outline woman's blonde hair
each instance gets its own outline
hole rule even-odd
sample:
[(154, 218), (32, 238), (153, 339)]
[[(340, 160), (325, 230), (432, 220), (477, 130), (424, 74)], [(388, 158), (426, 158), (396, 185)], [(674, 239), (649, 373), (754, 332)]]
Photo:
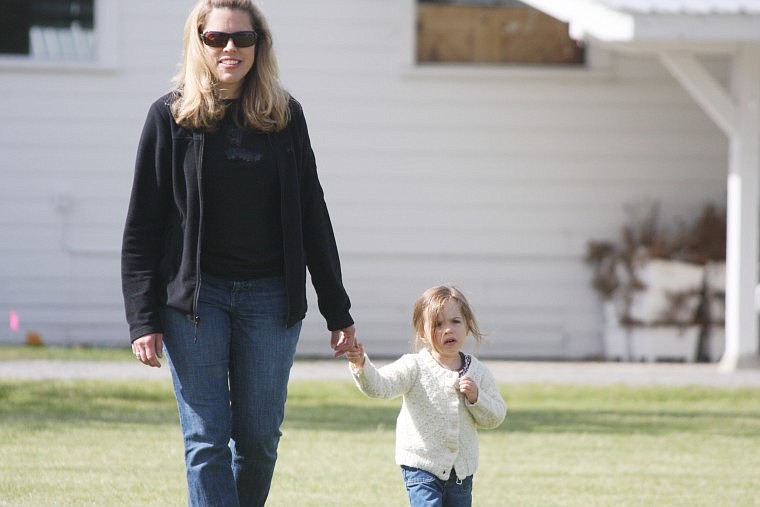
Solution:
[(423, 347), (430, 347), (439, 352), (439, 346), (434, 338), (437, 323), (441, 317), (444, 305), (449, 301), (453, 301), (457, 303), (463, 316), (468, 333), (472, 335), (478, 343), (482, 342), (483, 336), (480, 330), (471, 307), (463, 293), (456, 287), (449, 285), (440, 285), (428, 289), (416, 300), (413, 311), (412, 322), (415, 333), (415, 345), (418, 350)]
[(174, 86), (171, 110), (176, 122), (186, 128), (212, 130), (223, 117), (227, 108), (217, 90), (217, 80), (204, 55), (205, 49), (199, 35), (204, 28), (212, 9), (223, 8), (245, 11), (248, 15), (252, 25), (259, 37), (256, 44), (254, 65), (245, 78), (240, 99), (239, 117), (235, 120), (247, 127), (269, 132), (283, 130), (290, 118), (289, 102), (290, 96), (279, 83), (278, 68), (272, 45), (272, 37), (267, 23), (260, 9), (250, 0), (200, 0), (190, 13), (184, 27), (183, 55), (181, 69), (173, 80)]

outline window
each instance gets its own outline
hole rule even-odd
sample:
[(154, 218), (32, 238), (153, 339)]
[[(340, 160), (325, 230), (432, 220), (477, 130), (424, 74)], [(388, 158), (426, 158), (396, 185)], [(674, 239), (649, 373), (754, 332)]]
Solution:
[(0, 29), (4, 35), (0, 40), (0, 56), (26, 57), (31, 60), (56, 61), (96, 61), (97, 51), (95, 40), (95, 0), (3, 0), (3, 14), (0, 18)]
[(585, 55), (583, 46), (568, 36), (568, 25), (519, 1), (509, 0), (417, 0), (417, 39), (416, 58), (418, 63), (462, 63), (579, 65), (584, 63)]

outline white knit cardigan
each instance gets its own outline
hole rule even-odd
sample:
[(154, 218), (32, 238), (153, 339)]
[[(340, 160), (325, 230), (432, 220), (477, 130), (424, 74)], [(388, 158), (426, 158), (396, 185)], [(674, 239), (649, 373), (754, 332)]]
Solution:
[(477, 429), (494, 429), (502, 423), (506, 414), (506, 406), (492, 374), (485, 365), (473, 357), (466, 375), (478, 385), (478, 401), (471, 405), (458, 390), (458, 372), (443, 368), (426, 348), (416, 354), (406, 354), (396, 361), (379, 369), (374, 366), (366, 355), (364, 368), (356, 368), (350, 363), (352, 375), (358, 388), (369, 397), (390, 399), (403, 394), (403, 403), (397, 420), (395, 460), (397, 464), (423, 469), (447, 481), (453, 468), (458, 479), (463, 479), (473, 474), (477, 468), (479, 455)]

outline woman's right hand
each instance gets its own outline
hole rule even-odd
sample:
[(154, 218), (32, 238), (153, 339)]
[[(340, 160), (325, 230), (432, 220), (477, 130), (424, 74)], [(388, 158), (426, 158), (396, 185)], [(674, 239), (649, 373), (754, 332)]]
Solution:
[(154, 333), (143, 336), (137, 339), (132, 342), (132, 350), (138, 360), (144, 364), (153, 367), (161, 368), (161, 364), (158, 359), (163, 357), (163, 337), (162, 333)]
[(346, 352), (346, 356), (349, 361), (357, 368), (361, 368), (364, 366), (365, 356), (364, 348), (362, 344), (357, 342), (355, 345)]

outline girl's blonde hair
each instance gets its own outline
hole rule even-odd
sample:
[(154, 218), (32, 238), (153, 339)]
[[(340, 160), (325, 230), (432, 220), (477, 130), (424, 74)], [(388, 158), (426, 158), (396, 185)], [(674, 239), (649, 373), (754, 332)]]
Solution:
[(272, 36), (265, 18), (259, 8), (250, 0), (200, 0), (191, 11), (184, 26), (183, 55), (181, 69), (173, 80), (174, 86), (171, 110), (176, 122), (181, 126), (191, 129), (213, 130), (225, 114), (226, 107), (217, 90), (217, 80), (204, 55), (205, 49), (199, 35), (204, 28), (211, 10), (219, 8), (226, 8), (247, 12), (254, 30), (260, 35), (256, 44), (254, 65), (245, 78), (240, 99), (239, 116), (236, 121), (247, 127), (269, 132), (283, 130), (290, 118), (289, 101), (291, 96), (284, 90), (279, 81), (277, 64), (272, 45)]
[(423, 347), (430, 347), (439, 352), (439, 346), (434, 338), (437, 323), (441, 317), (444, 305), (449, 301), (453, 301), (457, 303), (463, 316), (468, 333), (472, 335), (478, 343), (482, 342), (483, 336), (479, 328), (471, 307), (463, 293), (456, 287), (449, 285), (440, 285), (428, 289), (417, 299), (413, 310), (412, 323), (415, 333), (415, 346), (418, 350)]

